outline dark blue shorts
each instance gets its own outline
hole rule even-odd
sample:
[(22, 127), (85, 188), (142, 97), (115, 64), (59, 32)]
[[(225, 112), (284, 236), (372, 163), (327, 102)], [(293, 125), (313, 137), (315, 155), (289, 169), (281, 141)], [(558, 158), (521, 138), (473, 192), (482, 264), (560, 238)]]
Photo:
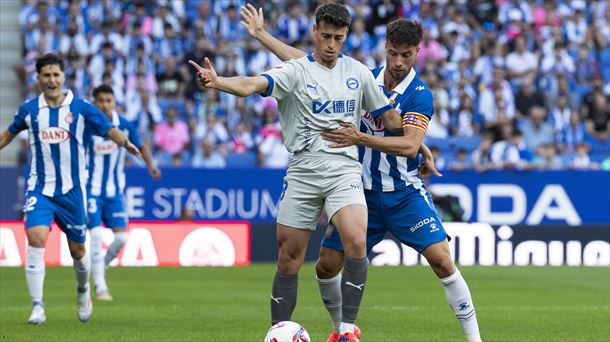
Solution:
[[(391, 192), (386, 192), (365, 190), (365, 195), (368, 208), (367, 253), (378, 243), (383, 240), (388, 231), (394, 235), (400, 242), (411, 247), (420, 252), (430, 245), (443, 241), (448, 238), (434, 205), (430, 194), (423, 188), (418, 190), (411, 187)], [(321, 242), (322, 247), (343, 251), (338, 231), (331, 225), (329, 225)]]
[(85, 201), (83, 191), (78, 185), (64, 195), (49, 197), (36, 190), (26, 192), (26, 203), (24, 206), (24, 211), (25, 215), (24, 220), (26, 229), (36, 226), (45, 226), (50, 227), (54, 220), (60, 228), (66, 235), (68, 239), (78, 243), (84, 243), (86, 238), (86, 224)]
[(105, 227), (114, 229), (119, 228), (127, 228), (127, 213), (125, 207), (125, 203), (122, 195), (119, 195), (111, 197), (105, 197), (88, 195), (87, 202), (88, 221), (87, 226), (89, 228), (94, 228), (102, 225), (102, 222)]

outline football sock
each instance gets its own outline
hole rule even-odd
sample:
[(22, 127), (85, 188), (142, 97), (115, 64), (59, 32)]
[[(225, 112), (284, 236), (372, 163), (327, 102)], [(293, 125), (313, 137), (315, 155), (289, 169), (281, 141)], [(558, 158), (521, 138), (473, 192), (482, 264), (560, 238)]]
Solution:
[(298, 282), (298, 275), (282, 275), (276, 272), (273, 283), (271, 298), (271, 311), (272, 325), (282, 321), (289, 321), (296, 306)]
[(95, 286), (96, 292), (100, 293), (107, 291), (107, 285), (105, 279), (105, 272), (104, 257), (102, 251), (102, 245), (103, 237), (102, 239), (103, 227), (96, 227), (90, 230), (91, 242), (90, 248), (91, 258), (91, 269)]
[(455, 273), (448, 277), (440, 279), (440, 280), (444, 286), (445, 293), (449, 304), (463, 328), (468, 341), (481, 341), (480, 337), (478, 324), (475, 309), (468, 286), (458, 269)]
[(74, 263), (73, 264), (74, 269), (76, 274), (78, 288), (80, 292), (87, 287), (90, 274), (91, 265), (91, 261), (90, 256), (86, 254), (79, 260), (73, 258)]
[(330, 315), (333, 325), (334, 331), (338, 334), (341, 322), (342, 311), (341, 274), (340, 272), (339, 274), (332, 278), (328, 279), (323, 279), (317, 278), (320, 294), (323, 302)]
[(125, 230), (121, 232), (114, 232), (114, 240), (108, 248), (106, 254), (104, 258), (105, 265), (108, 266), (112, 261), (116, 257), (127, 240), (128, 234)]
[[(342, 316), (341, 333), (344, 333), (343, 328), (343, 323), (353, 324), (357, 316), (362, 298), (364, 293), (364, 289), (367, 276), (368, 262), (368, 258), (357, 259), (347, 258), (346, 256), (342, 279), (341, 289), (342, 293)], [(353, 325), (350, 331), (353, 332)]]
[(42, 303), (43, 293), (43, 286), (45, 274), (45, 265), (44, 258), (45, 248), (40, 248), (29, 246), (27, 247), (26, 266), (26, 280), (29, 292), (33, 303)]

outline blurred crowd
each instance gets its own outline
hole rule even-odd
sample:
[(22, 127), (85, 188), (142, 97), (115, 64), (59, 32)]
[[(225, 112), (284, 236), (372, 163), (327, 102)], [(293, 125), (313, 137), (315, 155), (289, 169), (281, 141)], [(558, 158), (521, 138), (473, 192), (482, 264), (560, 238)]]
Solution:
[[(410, 18), (422, 22), (425, 36), (414, 68), (434, 93), (435, 113), (429, 126), (426, 141), (436, 155), (437, 167), (442, 170), (537, 169), (610, 169), (610, 3), (605, 1), (507, 0), (434, 1), (416, 0), (344, 0), (354, 19), (343, 51), (372, 68), (384, 63), (385, 24), (396, 18)], [(23, 82), (24, 97), (36, 96), (35, 59), (46, 51), (59, 51), (66, 59), (66, 85), (78, 96), (89, 97), (93, 87), (104, 83), (113, 87), (120, 112), (137, 127), (145, 142), (153, 148), (155, 158), (160, 166), (188, 166), (204, 168), (249, 167), (285, 168), (290, 157), (282, 143), (277, 104), (273, 99), (256, 96), (240, 98), (199, 87), (186, 60), (212, 59), (219, 76), (255, 75), (282, 63), (247, 34), (240, 22), (239, 9), (246, 1), (218, 0), (171, 0), (143, 1), (93, 0), (25, 0), (19, 18), (23, 32), (24, 60), (16, 69)], [(310, 34), (314, 19), (313, 12), (321, 1), (248, 1), (264, 10), (267, 30), (280, 39), (307, 52), (314, 50)]]

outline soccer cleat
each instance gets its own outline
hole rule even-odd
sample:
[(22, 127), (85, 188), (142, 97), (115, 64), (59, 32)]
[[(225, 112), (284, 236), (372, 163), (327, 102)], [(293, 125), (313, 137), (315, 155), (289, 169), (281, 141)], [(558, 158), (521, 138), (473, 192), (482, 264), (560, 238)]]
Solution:
[(338, 342), (359, 342), (359, 338), (354, 335), (356, 334), (349, 332), (342, 334), (339, 338)]
[(77, 312), (79, 320), (84, 323), (88, 321), (92, 313), (93, 307), (91, 298), (90, 293), (90, 288), (87, 284), (87, 286), (84, 290), (80, 291), (77, 288)]
[(113, 299), (112, 295), (107, 291), (103, 291), (103, 292), (96, 293), (96, 299), (99, 301), (112, 301)]
[[(338, 342), (340, 337), (340, 335), (333, 331), (329, 336), (327, 340), (327, 342)], [(356, 338), (360, 339), (361, 333), (360, 329), (355, 324), (354, 329), (354, 334)]]
[(43, 324), (46, 320), (46, 318), (44, 310), (44, 306), (40, 303), (34, 303), (32, 307), (32, 311), (30, 316), (28, 320), (28, 324), (34, 325), (38, 325)]

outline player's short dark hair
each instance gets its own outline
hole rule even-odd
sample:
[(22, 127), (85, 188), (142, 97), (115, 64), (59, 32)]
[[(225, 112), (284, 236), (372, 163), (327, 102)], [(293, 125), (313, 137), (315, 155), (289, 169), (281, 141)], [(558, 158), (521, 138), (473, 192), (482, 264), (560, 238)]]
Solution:
[(339, 28), (346, 27), (350, 28), (351, 22), (351, 16), (347, 8), (341, 4), (333, 3), (330, 3), (318, 6), (315, 12), (316, 22), (316, 27), (322, 22), (324, 22)]
[(99, 93), (108, 93), (114, 95), (114, 93), (112, 87), (103, 84), (93, 89), (93, 90), (92, 94), (95, 99)]
[(41, 69), (46, 66), (49, 65), (58, 65), (60, 69), (62, 72), (64, 71), (65, 63), (63, 59), (58, 55), (54, 53), (47, 53), (40, 57), (36, 60), (36, 69), (37, 73), (40, 73)]
[(419, 46), (423, 39), (423, 28), (421, 23), (417, 21), (408, 19), (396, 19), (387, 24), (387, 40), (393, 45), (398, 45)]

